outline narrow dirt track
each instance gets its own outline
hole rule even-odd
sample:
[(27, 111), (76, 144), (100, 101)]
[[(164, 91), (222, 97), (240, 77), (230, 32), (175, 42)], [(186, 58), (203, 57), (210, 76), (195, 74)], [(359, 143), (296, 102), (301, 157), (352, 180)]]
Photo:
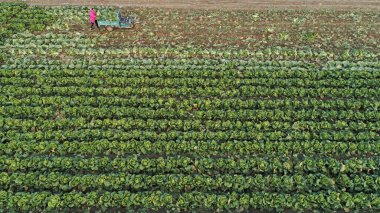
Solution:
[(88, 0), (27, 0), (25, 1), (32, 5), (86, 5), (90, 6), (95, 5), (108, 5), (117, 6), (140, 7), (174, 8), (205, 9), (272, 9), (331, 9), (346, 10), (355, 9), (378, 10), (380, 9), (380, 0), (318, 0), (269, 0), (265, 1), (261, 0)]

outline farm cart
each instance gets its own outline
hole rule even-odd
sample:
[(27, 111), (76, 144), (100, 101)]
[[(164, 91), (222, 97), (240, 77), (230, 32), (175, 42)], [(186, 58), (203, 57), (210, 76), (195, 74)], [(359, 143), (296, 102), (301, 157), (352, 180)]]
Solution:
[(136, 17), (134, 16), (130, 16), (126, 17), (122, 16), (120, 10), (115, 14), (117, 15), (117, 19), (116, 21), (106, 20), (99, 20), (98, 23), (99, 27), (105, 27), (108, 31), (112, 31), (114, 27), (115, 28), (133, 28), (135, 24), (138, 21)]

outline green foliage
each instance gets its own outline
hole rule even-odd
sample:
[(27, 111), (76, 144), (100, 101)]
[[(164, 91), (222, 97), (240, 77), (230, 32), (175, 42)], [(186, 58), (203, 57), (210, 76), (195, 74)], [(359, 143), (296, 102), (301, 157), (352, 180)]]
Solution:
[(51, 24), (55, 21), (55, 16), (48, 14), (44, 8), (28, 6), (26, 2), (0, 2), (0, 45), (4, 44), (5, 40), (15, 34), (20, 32), (29, 31), (41, 31)]
[(221, 211), (229, 211), (236, 210), (240, 211), (256, 209), (264, 211), (281, 211), (285, 209), (296, 211), (304, 211), (308, 209), (317, 209), (323, 211), (336, 211), (342, 209), (360, 211), (375, 211), (379, 210), (379, 194), (368, 194), (360, 193), (352, 195), (346, 192), (331, 192), (319, 193), (297, 194), (271, 193), (265, 193), (261, 192), (237, 194), (238, 193), (229, 193), (219, 194), (196, 192), (185, 193), (178, 195), (159, 191), (139, 192), (135, 193), (126, 191), (108, 192), (97, 192), (81, 193), (75, 192), (64, 194), (54, 194), (47, 192), (28, 193), (22, 192), (16, 193), (1, 191), (3, 202), (2, 209), (13, 211), (40, 211), (45, 209), (52, 210), (59, 210), (82, 209), (87, 207), (108, 208), (116, 207), (129, 209), (139, 208), (143, 210), (158, 210), (163, 209), (181, 211), (188, 211), (194, 209), (201, 209)]
[[(3, 41), (0, 47), (0, 212), (155, 212), (255, 212), (380, 212), (380, 131), (380, 72), (379, 53), (367, 47), (360, 48), (341, 32), (348, 32), (337, 25), (330, 33), (325, 26), (315, 26), (314, 18), (353, 21), (354, 26), (379, 20), (370, 12), (358, 12), (347, 14), (340, 12), (271, 11), (261, 12), (194, 11), (130, 9), (142, 16), (142, 26), (131, 31), (105, 33), (69, 32), (72, 27), (79, 31), (88, 18), (88, 7), (73, 6), (63, 7), (30, 7), (23, 3), (0, 3), (0, 35)], [(367, 44), (364, 35), (374, 33), (371, 24), (354, 32), (357, 43)], [(99, 17), (108, 18), (114, 16), (114, 9), (107, 7), (97, 7)], [(334, 42), (344, 44), (344, 48), (336, 49)], [(186, 30), (191, 30), (191, 38), (186, 37)], [(112, 43), (112, 36), (119, 38), (117, 43)], [(206, 25), (196, 26), (200, 19)], [(281, 25), (272, 22), (280, 21)]]

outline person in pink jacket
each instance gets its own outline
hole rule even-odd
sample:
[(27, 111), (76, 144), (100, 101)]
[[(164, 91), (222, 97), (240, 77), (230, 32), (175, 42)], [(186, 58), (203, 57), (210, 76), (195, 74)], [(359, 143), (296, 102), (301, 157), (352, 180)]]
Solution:
[(91, 24), (91, 30), (95, 29), (94, 28), (94, 24), (96, 24), (97, 28), (99, 29), (99, 28), (96, 18), (96, 10), (95, 12), (94, 8), (91, 8), (89, 12), (89, 16)]

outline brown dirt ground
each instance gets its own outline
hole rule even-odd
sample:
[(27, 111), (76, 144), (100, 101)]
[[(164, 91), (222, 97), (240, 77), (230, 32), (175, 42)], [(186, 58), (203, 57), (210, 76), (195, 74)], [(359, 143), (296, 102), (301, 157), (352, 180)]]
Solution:
[(267, 1), (259, 0), (64, 0), (27, 0), (25, 1), (32, 5), (86, 5), (90, 6), (95, 5), (108, 5), (117, 6), (140, 7), (176, 8), (203, 9), (329, 9), (346, 10), (355, 9), (378, 10), (380, 9), (380, 0), (301, 0), (265, 0)]

